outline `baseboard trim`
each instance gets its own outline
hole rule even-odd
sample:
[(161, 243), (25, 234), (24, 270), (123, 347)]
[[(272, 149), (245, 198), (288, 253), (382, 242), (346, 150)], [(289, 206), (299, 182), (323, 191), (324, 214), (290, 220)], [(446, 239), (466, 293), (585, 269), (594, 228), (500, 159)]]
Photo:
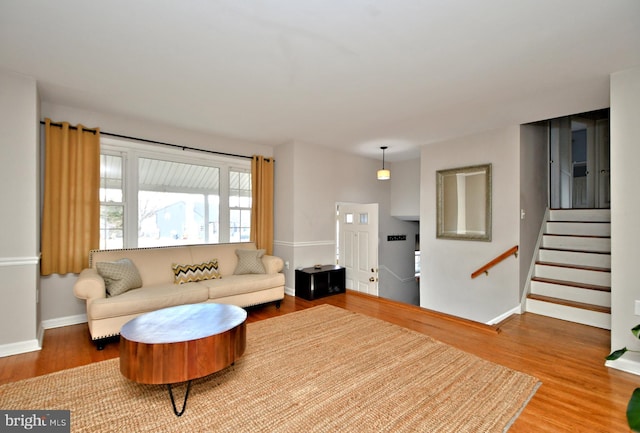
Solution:
[(28, 340), (19, 342), (0, 345), (0, 357), (2, 357), (20, 354), (30, 352), (41, 350), (41, 346), (36, 338), (31, 340)]
[(628, 359), (622, 358), (617, 359), (619, 360), (611, 361), (606, 361), (605, 366), (637, 375), (640, 375), (640, 362)]
[(288, 287), (285, 286), (285, 294), (291, 296), (295, 296), (295, 289)]
[(78, 314), (80, 315), (69, 316), (53, 319), (44, 320), (41, 322), (41, 326), (44, 330), (79, 324), (87, 323), (87, 318), (86, 314)]
[(492, 319), (485, 323), (488, 325), (495, 325), (501, 322), (509, 317), (514, 314), (520, 314), (522, 313), (522, 309), (520, 305), (518, 305), (512, 309), (493, 319)]

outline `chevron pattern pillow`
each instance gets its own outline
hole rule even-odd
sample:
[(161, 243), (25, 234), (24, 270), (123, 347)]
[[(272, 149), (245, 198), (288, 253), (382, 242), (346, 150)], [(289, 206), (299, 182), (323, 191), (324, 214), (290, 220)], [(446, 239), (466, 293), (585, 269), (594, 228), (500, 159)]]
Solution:
[(96, 263), (96, 268), (98, 272), (103, 278), (105, 282), (105, 286), (108, 296), (116, 296), (129, 290), (141, 287), (143, 283), (140, 275), (134, 263), (129, 258), (125, 258), (112, 262), (100, 262)]
[(201, 281), (205, 280), (222, 278), (218, 271), (218, 259), (214, 259), (208, 262), (197, 264), (173, 264), (172, 269), (174, 273), (174, 284), (183, 284), (189, 282)]

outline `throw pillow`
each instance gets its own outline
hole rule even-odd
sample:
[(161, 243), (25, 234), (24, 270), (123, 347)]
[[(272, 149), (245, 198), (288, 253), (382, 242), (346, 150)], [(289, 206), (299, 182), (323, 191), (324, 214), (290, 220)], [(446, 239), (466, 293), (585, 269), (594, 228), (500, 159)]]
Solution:
[(129, 290), (138, 288), (142, 286), (142, 280), (138, 271), (134, 263), (129, 258), (125, 258), (112, 262), (100, 262), (96, 263), (96, 268), (98, 272), (103, 278), (105, 282), (106, 289), (108, 296), (116, 296), (126, 292)]
[(174, 274), (174, 284), (182, 284), (190, 282), (222, 278), (218, 271), (218, 259), (214, 259), (208, 262), (197, 264), (189, 264), (185, 265), (179, 264), (173, 264), (172, 267)]
[(238, 262), (234, 272), (235, 275), (250, 274), (265, 274), (265, 269), (261, 259), (266, 251), (263, 249), (254, 250), (242, 249), (237, 249), (236, 254), (238, 257)]

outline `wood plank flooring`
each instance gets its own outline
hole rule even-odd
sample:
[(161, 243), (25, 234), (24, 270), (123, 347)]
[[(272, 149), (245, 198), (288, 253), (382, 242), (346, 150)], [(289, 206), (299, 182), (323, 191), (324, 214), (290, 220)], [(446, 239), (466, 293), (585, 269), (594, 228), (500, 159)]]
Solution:
[[(609, 331), (528, 313), (513, 316), (496, 327), (483, 326), (428, 312), (416, 307), (349, 291), (345, 294), (335, 295), (315, 301), (309, 301), (287, 296), (278, 311), (273, 304), (249, 309), (248, 321), (253, 322), (326, 303), (381, 319), (431, 336), (443, 342), (499, 364), (536, 376), (543, 383), (509, 432), (628, 432), (625, 416), (626, 404), (634, 388), (640, 385), (640, 377), (604, 367), (604, 358), (609, 352)], [(103, 360), (118, 357), (118, 341), (110, 342), (103, 351), (97, 351), (91, 342), (86, 324), (46, 330), (42, 351), (0, 358), (0, 384), (6, 383)]]

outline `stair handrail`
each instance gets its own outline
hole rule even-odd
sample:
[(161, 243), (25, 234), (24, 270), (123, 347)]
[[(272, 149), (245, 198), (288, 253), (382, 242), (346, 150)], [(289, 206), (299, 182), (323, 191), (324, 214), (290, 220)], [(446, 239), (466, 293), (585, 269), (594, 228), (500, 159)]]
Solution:
[(498, 264), (513, 254), (517, 259), (518, 251), (519, 247), (516, 245), (495, 258), (475, 271), (471, 275), (471, 279), (475, 278), (483, 273), (488, 274), (488, 270), (494, 266)]

